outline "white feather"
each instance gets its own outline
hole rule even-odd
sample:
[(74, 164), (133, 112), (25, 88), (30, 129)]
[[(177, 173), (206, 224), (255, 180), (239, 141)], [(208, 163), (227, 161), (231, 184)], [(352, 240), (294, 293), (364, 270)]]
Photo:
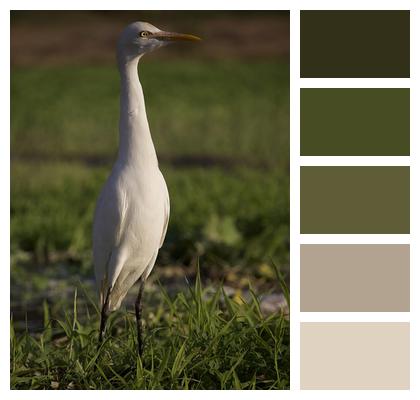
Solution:
[[(138, 76), (137, 66), (140, 58), (148, 50), (146, 46), (135, 45), (139, 29), (158, 30), (149, 24), (136, 23), (129, 26), (122, 34), (117, 47), (117, 57), (121, 80), (120, 119), (119, 127), (120, 139), (118, 158), (100, 194), (95, 211), (93, 229), (93, 258), (96, 278), (101, 304), (110, 288), (109, 307), (111, 311), (117, 309), (131, 287), (144, 273), (146, 279), (154, 265), (158, 252), (164, 241), (169, 219), (169, 196), (165, 181), (159, 169), (156, 155), (148, 124), (142, 88)], [(152, 42), (150, 49), (156, 48), (156, 43)]]

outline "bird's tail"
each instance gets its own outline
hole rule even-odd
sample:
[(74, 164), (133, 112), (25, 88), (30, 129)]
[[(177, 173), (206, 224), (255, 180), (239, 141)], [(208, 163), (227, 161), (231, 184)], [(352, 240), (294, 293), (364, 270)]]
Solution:
[(107, 298), (108, 292), (109, 291), (108, 301), (107, 308), (110, 312), (118, 310), (120, 308), (122, 301), (128, 292), (128, 288), (126, 289), (117, 283), (112, 287), (111, 288), (106, 278), (104, 278), (101, 283), (101, 286), (99, 290), (99, 305), (100, 309), (102, 309)]

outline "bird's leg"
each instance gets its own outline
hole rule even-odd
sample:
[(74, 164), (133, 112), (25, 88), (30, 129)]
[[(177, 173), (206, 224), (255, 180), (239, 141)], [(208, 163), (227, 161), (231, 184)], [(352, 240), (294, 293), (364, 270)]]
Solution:
[(141, 358), (143, 351), (142, 328), (142, 323), (141, 319), (142, 315), (142, 298), (145, 280), (146, 279), (140, 278), (140, 285), (138, 295), (136, 299), (135, 306), (136, 321), (137, 329), (138, 352), (138, 353)]
[(109, 288), (106, 295), (105, 300), (102, 306), (101, 313), (101, 318), (99, 334), (98, 345), (98, 349), (99, 349), (102, 343), (104, 334), (105, 332), (106, 324), (109, 314), (109, 297), (111, 289), (112, 288)]

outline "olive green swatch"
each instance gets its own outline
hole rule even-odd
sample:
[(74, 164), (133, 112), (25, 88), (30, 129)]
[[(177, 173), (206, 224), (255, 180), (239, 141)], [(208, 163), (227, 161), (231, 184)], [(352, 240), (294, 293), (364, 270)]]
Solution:
[(410, 76), (410, 12), (406, 10), (302, 10), (300, 14), (300, 65), (302, 78), (366, 77), (373, 78), (405, 78)]
[(409, 167), (403, 166), (394, 167), (384, 166), (320, 167), (305, 166), (301, 168), (300, 181), (300, 226), (302, 234), (410, 234), (410, 174)]
[(300, 98), (300, 106), (301, 156), (410, 156), (410, 92), (408, 88), (387, 88), (331, 89), (317, 88), (315, 89), (301, 89)]

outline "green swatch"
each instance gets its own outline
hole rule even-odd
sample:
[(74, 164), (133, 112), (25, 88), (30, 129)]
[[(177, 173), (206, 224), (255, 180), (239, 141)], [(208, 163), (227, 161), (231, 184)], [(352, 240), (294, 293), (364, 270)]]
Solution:
[(410, 156), (410, 89), (352, 89), (340, 89), (301, 89), (300, 129), (301, 133), (301, 156)]
[(410, 12), (406, 10), (320, 10), (306, 11), (300, 13), (301, 78), (322, 77), (326, 78), (341, 77), (404, 78), (410, 76)]
[(410, 172), (409, 167), (375, 167), (323, 167), (306, 167), (301, 167), (300, 186), (301, 234), (410, 234)]

